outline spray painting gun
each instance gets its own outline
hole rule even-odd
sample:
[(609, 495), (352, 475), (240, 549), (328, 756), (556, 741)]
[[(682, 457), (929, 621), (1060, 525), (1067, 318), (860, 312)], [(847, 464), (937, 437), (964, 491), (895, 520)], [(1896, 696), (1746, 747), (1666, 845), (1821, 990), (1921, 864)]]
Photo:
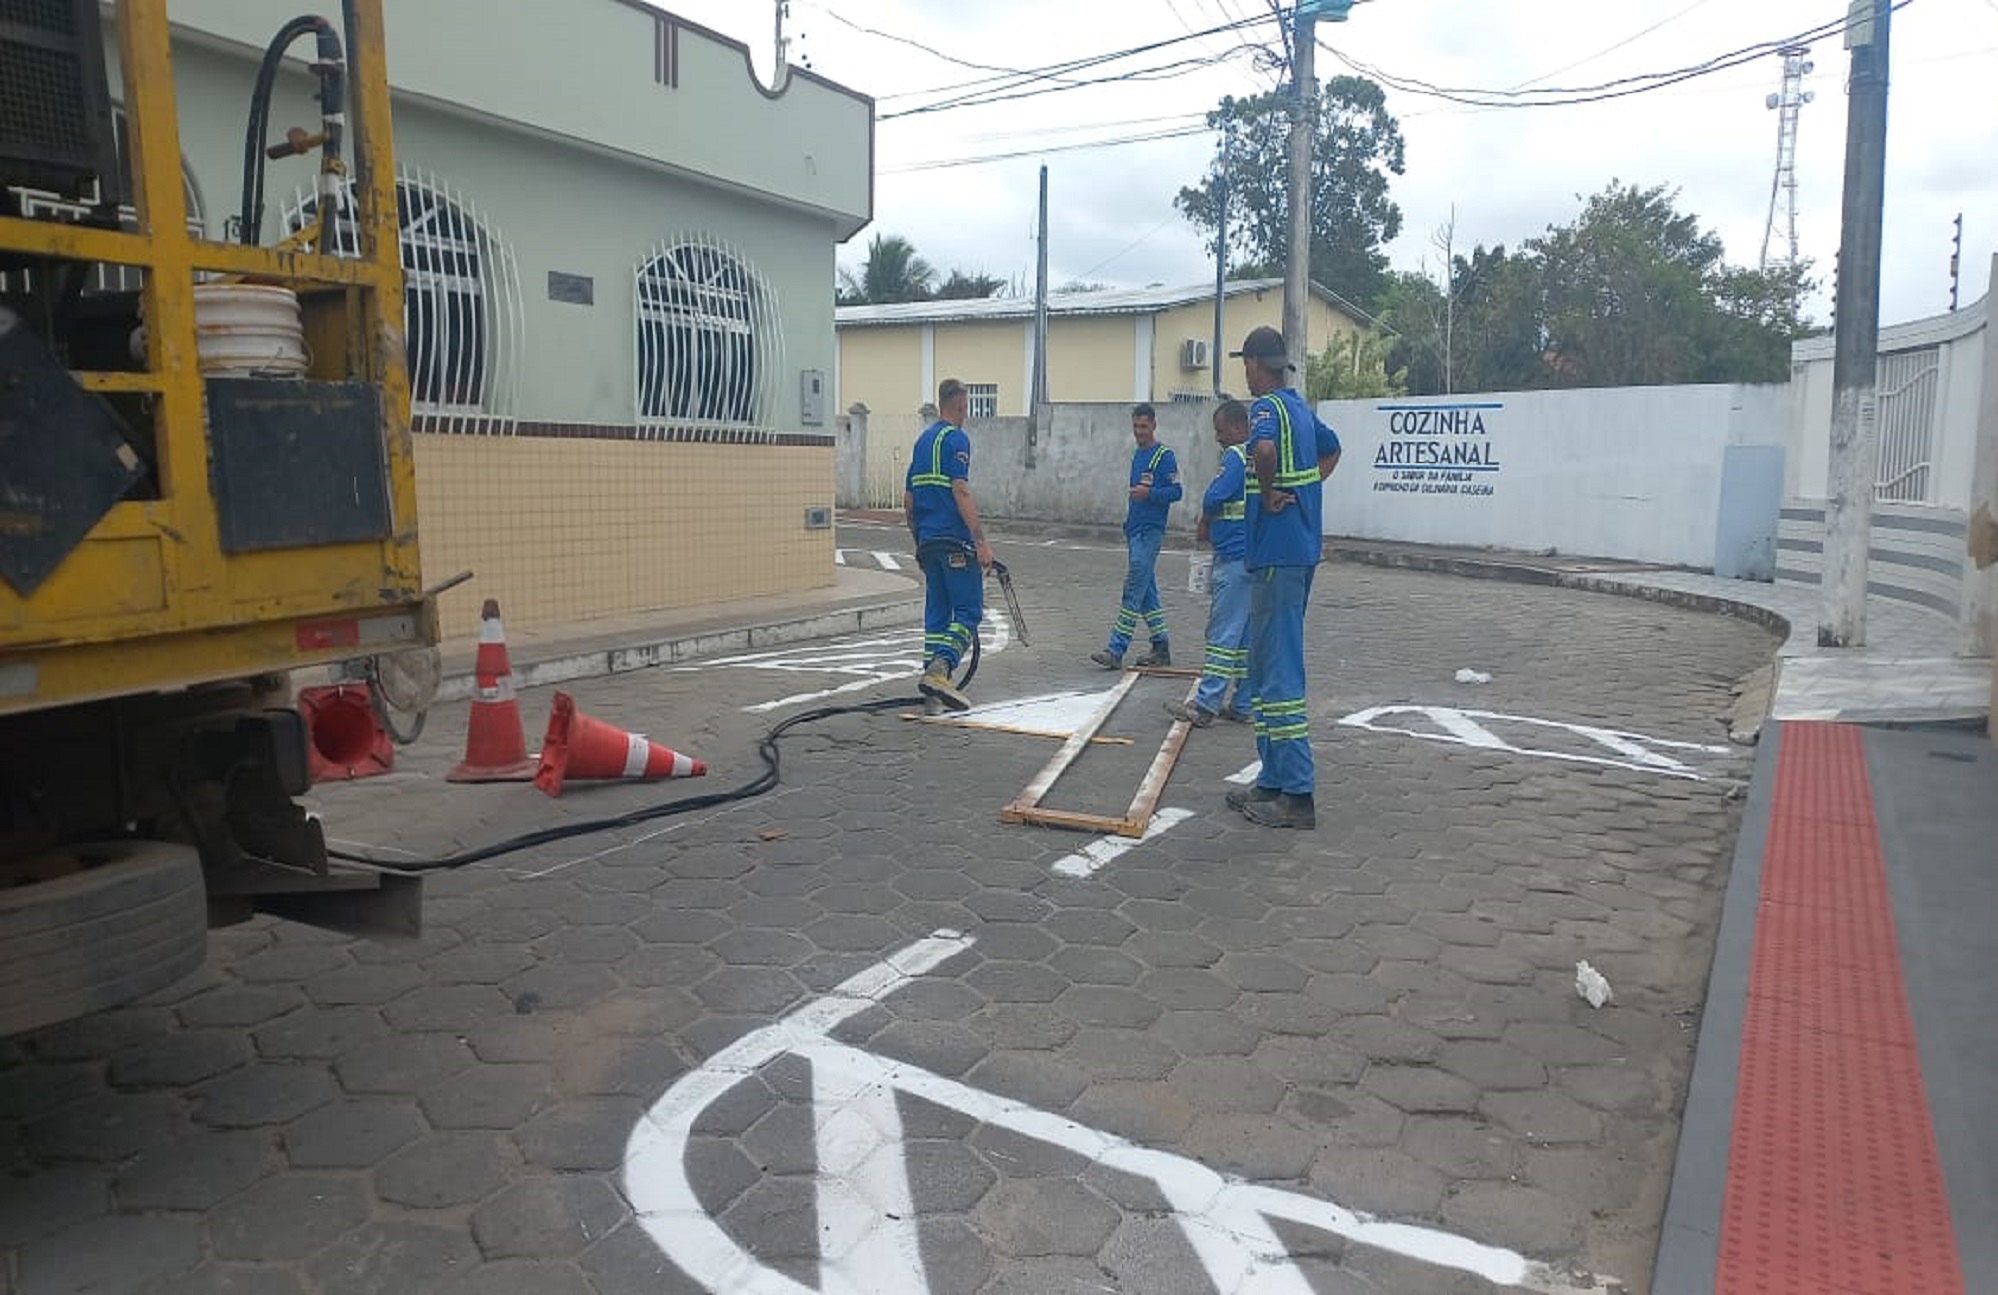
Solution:
[(1011, 617), (1014, 632), (1022, 646), (1031, 646), (1026, 623), (1013, 584), (1009, 569), (1004, 563), (995, 558), (988, 569), (996, 577)]

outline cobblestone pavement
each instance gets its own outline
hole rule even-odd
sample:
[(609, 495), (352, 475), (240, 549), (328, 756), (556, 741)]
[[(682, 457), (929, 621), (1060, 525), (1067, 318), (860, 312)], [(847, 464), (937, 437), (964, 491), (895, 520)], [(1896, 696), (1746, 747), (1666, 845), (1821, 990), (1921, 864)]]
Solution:
[[(999, 825), (996, 814), (1053, 752), (1047, 740), (862, 717), (832, 719), (786, 741), (783, 789), (741, 806), (536, 850), (432, 879), (421, 941), (377, 945), (265, 921), (214, 933), (208, 969), (144, 1003), (0, 1045), (0, 1288), (24, 1292), (667, 1292), (691, 1290), (1492, 1292), (1566, 1271), (1646, 1284), (1747, 761), (1725, 747), (1730, 683), (1771, 659), (1773, 640), (1751, 626), (1609, 597), (1336, 565), (1321, 571), (1309, 633), (1321, 827), (1306, 834), (1260, 831), (1221, 806), (1221, 791), (1253, 754), (1246, 730), (1222, 723), (1193, 734), (1163, 802), (1173, 825), (1120, 854), (1075, 833)], [(318, 793), (331, 836), (373, 848), (430, 854), (677, 795), (680, 786), (579, 788), (552, 802), (527, 787), (446, 787), (464, 719), (443, 713), (394, 774)], [(1122, 558), (1100, 546), (1000, 544), (1025, 601), (1034, 643), (988, 655), (973, 690), (984, 701), (1110, 684), (1085, 658), (1106, 633)], [(796, 671), (652, 670), (573, 687), (584, 710), (709, 760), (708, 790), (750, 777), (761, 702), (802, 691)], [(1146, 679), (1104, 729), (1133, 743), (1091, 748), (1050, 803), (1121, 811), (1168, 723), (1160, 707), (1185, 681)], [(1197, 661), (1201, 610), (1186, 594), (1183, 553), (1161, 564), (1178, 655)], [(1607, 975), (1615, 1001), (1593, 1011), (1573, 989), (1580, 957)], [(894, 532), (858, 530), (842, 545), (899, 552)], [(549, 705), (540, 691), (523, 699), (531, 734)]]

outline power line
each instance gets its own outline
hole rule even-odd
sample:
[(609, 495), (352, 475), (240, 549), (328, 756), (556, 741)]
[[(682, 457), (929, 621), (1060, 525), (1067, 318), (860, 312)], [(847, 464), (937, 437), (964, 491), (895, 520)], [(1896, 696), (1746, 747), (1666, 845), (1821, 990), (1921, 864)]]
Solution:
[(1511, 91), (1519, 91), (1538, 84), (1552, 77), (1585, 65), (1627, 46), (1647, 35), (1653, 33), (1710, 2), (1710, 0), (1694, 0), (1691, 4), (1623, 39), (1592, 54), (1511, 87)]
[(903, 174), (1043, 156), (1052, 153), (1089, 150), (1192, 137), (1207, 133), (1209, 128), (1204, 125), (1088, 141), (956, 158), (934, 159), (883, 169), (880, 174)]
[[(1810, 42), (1842, 33), (1851, 23), (1843, 19), (1788, 36), (1745, 46), (1687, 67), (1620, 78), (1593, 86), (1552, 88), (1544, 90), (1514, 91), (1459, 87), (1443, 87), (1415, 78), (1397, 76), (1352, 57), (1328, 45), (1323, 47), (1348, 67), (1395, 90), (1478, 107), (1537, 107), (1570, 106), (1599, 102), (1645, 93), (1739, 66), (1781, 52), (1785, 46)], [(1908, 6), (1914, 0), (1901, 0), (1892, 6), (1895, 12)], [(1541, 95), (1567, 97), (1543, 99)]]
[(1179, 217), (1177, 211), (1164, 219), (1160, 223), (1116, 253), (1075, 277), (1085, 281), (1092, 275), (1121, 259), (1177, 221)]

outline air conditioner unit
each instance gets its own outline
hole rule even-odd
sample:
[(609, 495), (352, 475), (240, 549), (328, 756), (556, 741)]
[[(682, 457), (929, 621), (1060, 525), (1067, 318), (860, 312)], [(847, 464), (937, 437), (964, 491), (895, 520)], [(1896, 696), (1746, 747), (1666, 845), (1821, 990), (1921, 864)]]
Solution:
[(1180, 358), (1181, 368), (1189, 370), (1204, 369), (1210, 366), (1210, 344), (1207, 340), (1189, 339), (1182, 343)]

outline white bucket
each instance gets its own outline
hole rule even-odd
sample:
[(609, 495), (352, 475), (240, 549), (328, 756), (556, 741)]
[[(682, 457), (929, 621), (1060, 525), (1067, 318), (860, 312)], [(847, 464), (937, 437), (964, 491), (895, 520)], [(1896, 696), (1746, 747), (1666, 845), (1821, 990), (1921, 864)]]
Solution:
[(309, 365), (298, 298), (291, 290), (279, 286), (232, 283), (203, 283), (193, 287), (199, 364), (202, 373), (218, 376), (302, 376)]
[(1189, 556), (1188, 593), (1195, 595), (1203, 595), (1209, 593), (1213, 558), (1211, 553), (1196, 553)]

